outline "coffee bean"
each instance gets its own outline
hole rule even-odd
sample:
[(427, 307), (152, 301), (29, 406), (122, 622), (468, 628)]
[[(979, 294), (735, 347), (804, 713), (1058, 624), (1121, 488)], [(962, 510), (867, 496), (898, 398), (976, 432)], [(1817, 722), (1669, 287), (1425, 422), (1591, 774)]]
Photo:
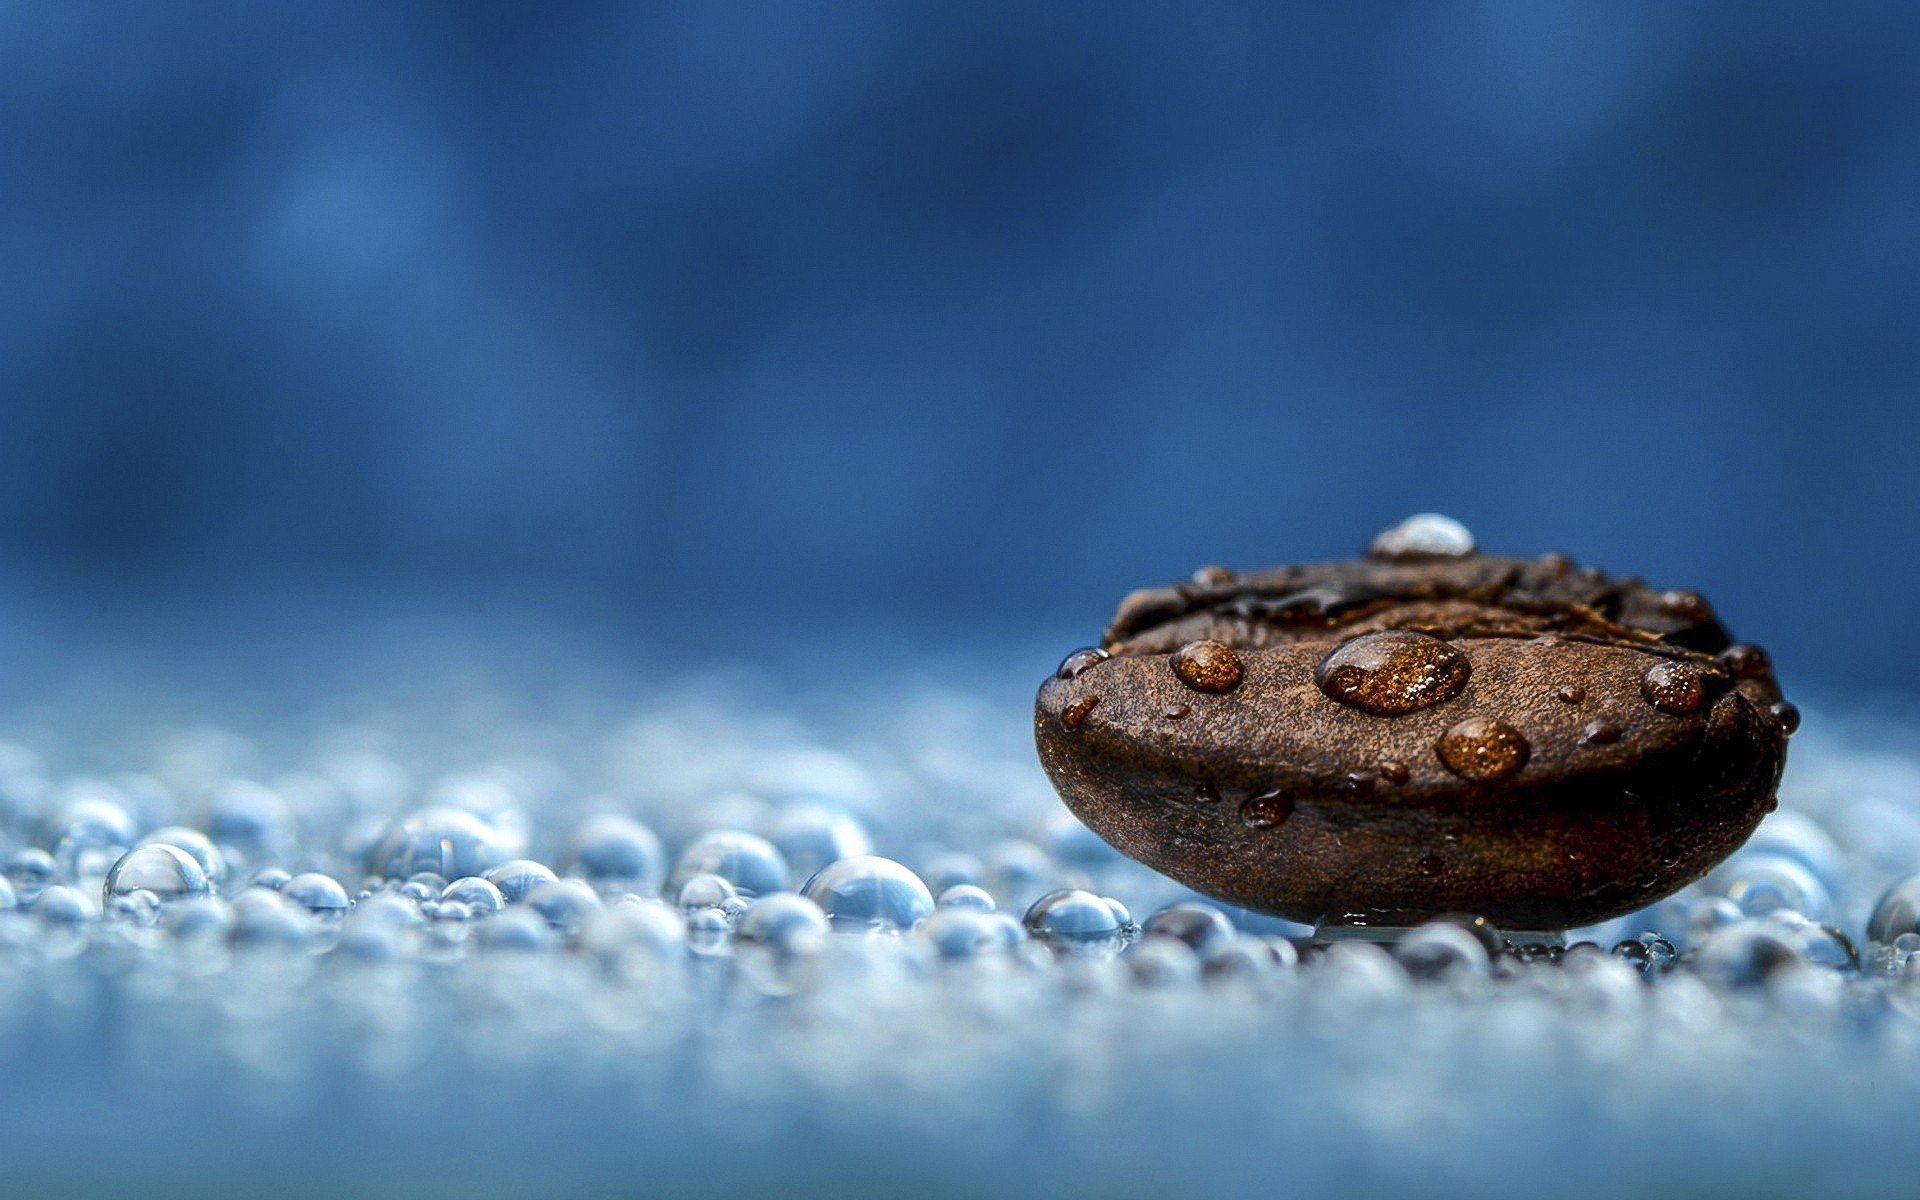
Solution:
[(1770, 807), (1798, 712), (1783, 701), (1764, 651), (1733, 640), (1698, 593), (1650, 589), (1553, 555), (1527, 560), (1481, 554), (1458, 524), (1427, 515), (1382, 534), (1365, 558), (1239, 573), (1208, 567), (1183, 584), (1129, 594), (1100, 644), (1106, 658), (1078, 654), (1039, 690), (1035, 729), (1042, 763), (1071, 810), (1118, 848), (1201, 892), (1306, 923), (1359, 912), (1372, 924), (1413, 923), (1446, 912), (1475, 912), (1506, 928), (1555, 929), (1598, 921), (1638, 908), (1695, 880), (1739, 845)]

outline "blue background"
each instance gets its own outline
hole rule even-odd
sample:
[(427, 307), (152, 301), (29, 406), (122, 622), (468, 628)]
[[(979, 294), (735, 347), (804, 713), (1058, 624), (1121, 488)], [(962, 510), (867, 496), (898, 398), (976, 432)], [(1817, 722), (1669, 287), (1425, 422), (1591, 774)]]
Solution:
[(642, 613), (710, 606), (845, 625), (1096, 632), (1120, 593), (1216, 561), (1243, 566), (1352, 552), (1388, 520), (1428, 507), (1463, 518), (1490, 548), (1575, 557), (1708, 593), (1741, 633), (1772, 646), (1790, 682), (1829, 692), (1913, 687), (1912, 600), (1920, 583), (1916, 441), (1920, 8), (1910, 5), (1545, 4), (1166, 6), (1031, 4), (12, 5), (0, 9), (0, 568), (25, 606), (69, 598), (250, 595), (294, 606), (341, 587), (447, 604), (478, 594)]

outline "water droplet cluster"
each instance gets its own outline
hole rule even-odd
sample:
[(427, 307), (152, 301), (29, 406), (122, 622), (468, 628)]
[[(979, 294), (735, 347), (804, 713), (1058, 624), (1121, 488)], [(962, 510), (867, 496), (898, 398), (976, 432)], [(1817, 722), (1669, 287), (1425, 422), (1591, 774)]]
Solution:
[[(937, 1165), (944, 1187), (998, 1195), (1133, 1194), (1142, 1178), (1180, 1179), (1182, 1193), (1235, 1195), (1247, 1181), (1300, 1194), (1498, 1193), (1523, 1177), (1589, 1176), (1636, 1195), (1674, 1179), (1742, 1184), (1755, 1137), (1814, 1156), (1868, 1138), (1881, 1151), (1847, 1159), (1847, 1178), (1896, 1190), (1919, 1164), (1901, 1135), (1920, 1096), (1920, 767), (1903, 732), (1863, 749), (1811, 728), (1778, 812), (1717, 872), (1656, 906), (1550, 945), (1458, 915), (1412, 930), (1396, 945), (1312, 938), (1310, 929), (1209, 902), (1114, 852), (1064, 811), (1034, 764), (1024, 720), (982, 699), (1012, 690), (995, 676), (955, 682), (891, 663), (886, 685), (803, 702), (801, 688), (631, 680), (615, 695), (554, 712), (502, 692), (460, 714), (409, 690), (371, 702), (320, 696), (317, 716), (273, 705), (222, 732), (105, 728), (91, 707), (0, 727), (0, 1104), (0, 1147), (15, 1185), (136, 1166), (155, 1191), (199, 1194), (283, 1152), (305, 1187), (364, 1195), (365, 1161), (393, 1180), (482, 1192), (509, 1174), (572, 1192), (753, 1190), (755, 1179), (823, 1178), (875, 1148)], [(1186, 809), (1266, 838), (1311, 815), (1276, 797), (1191, 782)], [(1433, 755), (1375, 770), (1377, 795), (1445, 769)], [(1239, 695), (1187, 691), (1195, 722)], [(1400, 717), (1452, 728), (1444, 703)], [(1120, 667), (1097, 660), (1077, 683)]]

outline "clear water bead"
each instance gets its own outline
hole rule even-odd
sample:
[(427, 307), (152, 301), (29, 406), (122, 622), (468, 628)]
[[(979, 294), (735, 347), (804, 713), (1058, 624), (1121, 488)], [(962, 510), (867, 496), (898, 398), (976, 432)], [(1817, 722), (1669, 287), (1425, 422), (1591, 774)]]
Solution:
[(416, 811), (394, 822), (372, 852), (367, 865), (370, 873), (387, 879), (403, 879), (425, 870), (449, 878), (483, 874), (507, 860), (513, 840), (478, 816), (458, 808), (438, 807)]
[(920, 933), (932, 946), (937, 956), (944, 961), (961, 961), (974, 959), (983, 955), (1003, 953), (1012, 948), (1005, 935), (1005, 923), (997, 918), (1002, 915), (960, 905), (939, 908), (920, 928)]
[(686, 927), (683, 917), (670, 906), (658, 900), (628, 898), (588, 915), (581, 928), (580, 939), (582, 947), (592, 953), (629, 959), (638, 956), (657, 962), (676, 961), (684, 954), (686, 946)]
[(809, 876), (837, 860), (868, 855), (874, 851), (872, 841), (859, 821), (842, 811), (816, 803), (801, 803), (784, 809), (773, 823), (771, 840), (795, 874)]
[(665, 852), (658, 837), (648, 827), (629, 817), (616, 814), (603, 814), (587, 819), (575, 832), (569, 859), (573, 871), (598, 887), (649, 894), (658, 890), (665, 873)]
[(486, 914), (496, 912), (505, 907), (506, 900), (500, 888), (483, 877), (469, 876), (449, 882), (438, 898), (443, 903), (460, 903), (466, 905), (471, 914)]
[(911, 929), (934, 912), (933, 896), (918, 876), (900, 863), (882, 857), (867, 855), (840, 860), (820, 870), (802, 887), (801, 894), (818, 905), (836, 930), (861, 930), (877, 928)]
[(535, 887), (556, 881), (557, 876), (551, 869), (538, 862), (525, 859), (513, 859), (485, 872), (483, 878), (496, 886), (508, 904), (520, 903)]
[(31, 904), (30, 911), (33, 916), (45, 923), (57, 925), (76, 925), (90, 920), (95, 915), (82, 892), (72, 887), (56, 884), (40, 891)]
[(230, 936), (235, 944), (266, 949), (295, 950), (304, 948), (313, 936), (316, 928), (313, 917), (304, 909), (283, 898), (279, 893), (249, 888), (235, 897), (232, 904), (234, 923)]
[(1747, 916), (1760, 916), (1777, 911), (1792, 911), (1816, 920), (1823, 920), (1831, 913), (1832, 899), (1829, 890), (1813, 871), (1797, 859), (1775, 854), (1743, 854), (1731, 862), (1723, 884), (1723, 894)]
[(1738, 988), (1759, 985), (1775, 972), (1801, 964), (1803, 960), (1792, 934), (1775, 923), (1759, 919), (1747, 919), (1713, 930), (1689, 959), (1689, 966), (1701, 977), (1725, 987)]
[(1481, 939), (1460, 925), (1447, 921), (1433, 921), (1416, 927), (1397, 942), (1393, 954), (1410, 975), (1422, 979), (1436, 979), (1456, 974), (1484, 975), (1490, 967), (1489, 955)]
[(718, 908), (705, 908), (686, 913), (684, 919), (688, 946), (696, 955), (713, 956), (724, 954), (729, 950), (733, 925), (729, 917)]
[(780, 892), (760, 897), (752, 902), (733, 929), (736, 945), (758, 947), (784, 954), (806, 953), (817, 949), (832, 927), (828, 915), (812, 900), (794, 893)]
[(135, 821), (119, 802), (119, 792), (105, 784), (76, 785), (71, 795), (47, 823), (43, 841), (53, 847), (54, 860), (69, 879), (98, 879), (137, 839)]
[(526, 895), (525, 903), (528, 908), (537, 913), (556, 929), (565, 932), (572, 932), (578, 929), (587, 917), (603, 907), (603, 901), (590, 885), (578, 879), (565, 879), (539, 885)]
[(1200, 959), (1186, 943), (1172, 936), (1145, 940), (1129, 952), (1125, 959), (1130, 976), (1136, 985), (1148, 989), (1176, 989), (1191, 986), (1199, 981), (1201, 969)]
[(985, 912), (993, 912), (998, 907), (991, 894), (977, 885), (961, 883), (950, 886), (941, 891), (936, 900), (936, 908), (962, 908)]
[(226, 882), (227, 869), (224, 857), (212, 839), (200, 831), (184, 826), (175, 825), (158, 829), (140, 838), (138, 845), (165, 844), (183, 850), (194, 858), (211, 883), (218, 888)]
[(310, 872), (295, 876), (284, 885), (279, 894), (291, 903), (298, 904), (317, 916), (338, 918), (351, 906), (344, 886), (328, 875)]
[(49, 851), (35, 847), (19, 850), (7, 858), (5, 873), (20, 902), (28, 904), (59, 877), (59, 868)]
[(1182, 902), (1164, 908), (1150, 916), (1142, 928), (1143, 938), (1169, 937), (1181, 942), (1203, 958), (1221, 945), (1235, 937), (1235, 929), (1225, 913), (1213, 905), (1200, 902)]
[(1369, 555), (1380, 558), (1461, 557), (1473, 554), (1476, 546), (1472, 533), (1461, 522), (1437, 513), (1423, 512), (1414, 514), (1378, 534), (1369, 546)]
[(707, 908), (720, 908), (729, 901), (738, 898), (738, 892), (730, 882), (721, 876), (712, 874), (700, 874), (688, 879), (677, 893), (677, 906), (684, 912)]
[(676, 862), (668, 886), (674, 895), (694, 876), (704, 874), (718, 875), (727, 880), (742, 894), (751, 897), (784, 890), (788, 887), (789, 872), (786, 860), (770, 842), (756, 835), (738, 830), (719, 830), (702, 835), (684, 849)]
[(147, 891), (162, 903), (206, 896), (211, 892), (210, 880), (198, 861), (186, 851), (172, 845), (153, 843), (137, 847), (120, 857), (107, 872), (103, 887), (103, 897), (109, 899), (138, 891)]
[(1096, 956), (1110, 955), (1120, 947), (1122, 928), (1111, 907), (1099, 895), (1080, 889), (1060, 889), (1039, 897), (1027, 911), (1024, 924), (1031, 937), (1059, 953)]
[(1868, 941), (1877, 945), (1892, 945), (1904, 936), (1920, 936), (1920, 874), (1914, 874), (1895, 882), (1882, 895), (1873, 909), (1866, 929)]
[(474, 937), (478, 944), (490, 951), (512, 953), (536, 953), (545, 951), (557, 945), (559, 935), (539, 914), (523, 909), (510, 909), (475, 925)]

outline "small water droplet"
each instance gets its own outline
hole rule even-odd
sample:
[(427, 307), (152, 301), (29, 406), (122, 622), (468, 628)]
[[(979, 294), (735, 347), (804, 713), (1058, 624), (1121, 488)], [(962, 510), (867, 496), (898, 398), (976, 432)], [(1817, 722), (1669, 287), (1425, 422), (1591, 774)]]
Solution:
[(1715, 660), (1737, 678), (1748, 679), (1766, 678), (1771, 674), (1770, 656), (1760, 647), (1745, 643), (1736, 643), (1721, 652)]
[(1074, 701), (1062, 711), (1061, 718), (1063, 726), (1069, 730), (1077, 730), (1099, 702), (1099, 696), (1089, 695)]
[(1405, 785), (1410, 780), (1410, 770), (1406, 764), (1398, 760), (1386, 760), (1377, 765), (1376, 771), (1381, 779), (1391, 784), (1398, 785)]
[(1291, 814), (1293, 804), (1280, 792), (1276, 790), (1254, 795), (1243, 803), (1240, 810), (1243, 819), (1251, 828), (1268, 829), (1277, 827), (1285, 822)]
[(1228, 693), (1238, 687), (1242, 680), (1244, 672), (1240, 660), (1231, 648), (1217, 641), (1203, 640), (1189, 643), (1174, 653), (1170, 660), (1173, 671), (1183, 684), (1197, 691), (1214, 694)]
[(1220, 799), (1220, 793), (1212, 780), (1205, 780), (1196, 786), (1194, 794), (1194, 800), (1199, 803), (1217, 803)]
[(1611, 745), (1619, 742), (1622, 736), (1622, 731), (1619, 725), (1608, 721), (1600, 721), (1587, 725), (1583, 732), (1581, 740), (1592, 745)]
[(1676, 715), (1687, 715), (1699, 711), (1709, 700), (1709, 676), (1701, 667), (1693, 663), (1673, 660), (1662, 660), (1649, 667), (1642, 679), (1642, 693), (1647, 702), (1661, 711)]
[(1395, 716), (1423, 709), (1459, 694), (1470, 676), (1470, 664), (1465, 654), (1438, 638), (1403, 630), (1387, 630), (1357, 636), (1334, 649), (1317, 667), (1314, 678), (1321, 691), (1337, 702), (1374, 715)]
[(1061, 889), (1049, 893), (1035, 901), (1027, 911), (1023, 922), (1028, 934), (1062, 955), (1104, 957), (1118, 951), (1122, 940), (1121, 926), (1111, 907), (1098, 895), (1081, 889)]
[(1584, 702), (1587, 694), (1585, 688), (1577, 684), (1571, 684), (1559, 688), (1556, 692), (1556, 698), (1562, 702), (1572, 705), (1577, 705)]
[(1475, 552), (1475, 542), (1471, 533), (1461, 522), (1437, 513), (1417, 513), (1382, 532), (1373, 539), (1368, 552), (1371, 557), (1382, 558), (1464, 557)]
[(1416, 864), (1417, 869), (1421, 875), (1430, 879), (1437, 878), (1443, 873), (1444, 862), (1439, 855), (1430, 853), (1421, 857)]
[(1237, 574), (1227, 567), (1215, 564), (1210, 564), (1197, 569), (1192, 576), (1192, 583), (1202, 587), (1221, 587), (1234, 583)]
[(1485, 782), (1507, 778), (1518, 772), (1528, 760), (1531, 748), (1524, 736), (1510, 725), (1492, 718), (1471, 718), (1457, 724), (1442, 735), (1435, 748), (1441, 763), (1454, 773), (1470, 780)]
[(1095, 646), (1074, 650), (1063, 659), (1056, 671), (1055, 678), (1061, 680), (1071, 680), (1094, 665), (1107, 660), (1110, 656), (1108, 652)]
[(1689, 590), (1671, 590), (1660, 594), (1659, 603), (1662, 610), (1671, 615), (1690, 620), (1705, 620), (1711, 616), (1711, 608), (1707, 601), (1697, 593)]
[(1770, 706), (1769, 711), (1778, 723), (1783, 734), (1791, 735), (1800, 727), (1801, 715), (1798, 707), (1789, 702), (1780, 702)]
[(1176, 721), (1183, 719), (1191, 712), (1190, 707), (1182, 702), (1168, 705), (1163, 712), (1164, 719)]

